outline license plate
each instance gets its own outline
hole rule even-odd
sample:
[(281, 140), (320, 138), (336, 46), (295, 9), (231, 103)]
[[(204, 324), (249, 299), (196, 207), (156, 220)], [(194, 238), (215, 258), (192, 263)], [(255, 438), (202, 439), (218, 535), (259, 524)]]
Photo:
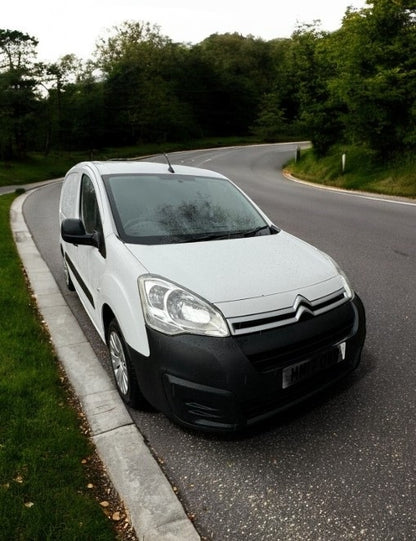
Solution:
[(296, 363), (283, 369), (282, 374), (282, 388), (284, 389), (308, 379), (314, 375), (336, 364), (345, 358), (345, 343), (343, 343), (338, 346), (319, 356)]

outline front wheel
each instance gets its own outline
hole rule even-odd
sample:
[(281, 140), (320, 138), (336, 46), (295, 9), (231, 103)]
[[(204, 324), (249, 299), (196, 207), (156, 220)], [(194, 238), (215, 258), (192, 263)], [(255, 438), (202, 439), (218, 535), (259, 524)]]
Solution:
[(140, 390), (134, 368), (129, 357), (128, 352), (122, 333), (115, 318), (110, 324), (108, 330), (107, 342), (110, 356), (111, 367), (118, 392), (125, 403), (131, 407), (136, 408), (143, 407), (146, 402)]

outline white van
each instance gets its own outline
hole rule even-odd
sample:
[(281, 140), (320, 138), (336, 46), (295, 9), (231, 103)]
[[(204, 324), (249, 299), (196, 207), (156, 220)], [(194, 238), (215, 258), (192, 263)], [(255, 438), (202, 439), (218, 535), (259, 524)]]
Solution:
[(125, 403), (136, 408), (147, 402), (173, 420), (188, 427), (220, 431), (239, 430), (276, 413), (311, 395), (344, 376), (358, 365), (365, 337), (365, 315), (363, 305), (339, 267), (329, 256), (280, 229), (230, 180), (212, 171), (168, 164), (111, 161), (79, 163), (66, 174), (60, 200), (61, 248), (68, 287), (75, 290), (103, 341), (108, 345), (116, 386)]

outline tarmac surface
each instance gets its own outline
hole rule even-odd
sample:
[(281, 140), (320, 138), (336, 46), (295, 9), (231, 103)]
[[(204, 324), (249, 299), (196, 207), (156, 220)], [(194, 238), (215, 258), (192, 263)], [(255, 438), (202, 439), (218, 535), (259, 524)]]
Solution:
[[(110, 376), (102, 390), (98, 383), (100, 366), (87, 371), (81, 359), (89, 353), (88, 330), (81, 324), (85, 337), (68, 338), (67, 326), (63, 325), (65, 338), (76, 345), (72, 364), (77, 376), (83, 370), (80, 394), (83, 404), (102, 395), (101, 407), (97, 402), (89, 417), (104, 424), (100, 427), (90, 420), (98, 440), (108, 432), (114, 439), (125, 430), (135, 431), (129, 416), (141, 427), (131, 450), (134, 464), (128, 463), (125, 448), (102, 457), (106, 464), (122, 459), (127, 472), (116, 487), (130, 512), (137, 506), (136, 531), (140, 539), (237, 539), (334, 539), (345, 540), (416, 539), (414, 453), (415, 416), (414, 363), (415, 337), (414, 316), (415, 294), (409, 278), (414, 276), (415, 251), (414, 246), (415, 202), (364, 194), (329, 192), (327, 187), (295, 188), (295, 182), (278, 181), (278, 192), (274, 183), (279, 159), (264, 151), (264, 159), (238, 150), (221, 152), (214, 162), (229, 177), (228, 153), (233, 175), (243, 183), (243, 187), (279, 225), (333, 255), (342, 265), (363, 297), (368, 315), (368, 339), (363, 361), (352, 379), (327, 398), (287, 422), (272, 424), (269, 429), (243, 441), (219, 441), (180, 432), (162, 414), (114, 409), (107, 400), (113, 387)], [(49, 210), (56, 215), (55, 200), (51, 203), (40, 191), (24, 202), (25, 217), (38, 247), (38, 257), (54, 269), (42, 245), (48, 243)], [(143, 482), (141, 476), (146, 469), (140, 444), (164, 460), (163, 473), (156, 462), (154, 479), (170, 480), (180, 493), (180, 502), (168, 484), (165, 491), (179, 506), (179, 520), (168, 518), (170, 507), (154, 494), (152, 482)], [(210, 152), (188, 158), (200, 166), (211, 166), (215, 156)], [(132, 481), (136, 476), (131, 505), (125, 497), (123, 480)], [(40, 290), (39, 298), (53, 314), (50, 304), (63, 302)], [(15, 238), (22, 242), (29, 233), (17, 226)], [(195, 516), (193, 524), (186, 521), (181, 503)], [(81, 389), (92, 376), (98, 389)], [(118, 422), (106, 426), (105, 412)], [(52, 278), (45, 278), (45, 288), (54, 282)], [(56, 349), (62, 350), (73, 347), (71, 343)], [(65, 296), (60, 277), (55, 277)], [(57, 191), (58, 184), (46, 192)], [(41, 228), (32, 227), (42, 221)], [(256, 159), (252, 169), (250, 159)], [(50, 227), (55, 235), (56, 226)]]
[[(49, 331), (53, 345), (79, 400), (90, 427), (93, 441), (107, 473), (130, 515), (131, 523), (139, 540), (148, 541), (195, 541), (201, 539), (168, 481), (146, 444), (143, 437), (132, 420), (110, 378), (103, 368), (61, 293), (48, 267), (38, 251), (26, 224), (22, 210), (24, 202), (31, 192), (27, 191), (13, 201), (10, 216), (11, 228), (18, 252), (26, 272), (40, 312)], [(16, 188), (37, 189), (46, 183), (37, 183), (32, 185), (12, 186), (0, 189), (0, 194), (13, 192)], [(61, 179), (46, 182), (55, 182)]]

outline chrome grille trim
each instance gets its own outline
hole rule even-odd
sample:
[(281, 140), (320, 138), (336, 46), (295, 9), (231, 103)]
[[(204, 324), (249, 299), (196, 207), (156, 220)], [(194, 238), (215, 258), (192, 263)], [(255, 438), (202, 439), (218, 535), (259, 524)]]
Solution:
[(320, 315), (337, 307), (349, 300), (348, 293), (342, 288), (326, 296), (310, 301), (301, 295), (297, 295), (295, 300), (292, 306), (280, 310), (239, 317), (227, 318), (232, 335), (240, 335), (272, 329), (295, 323), (304, 317), (314, 317)]

